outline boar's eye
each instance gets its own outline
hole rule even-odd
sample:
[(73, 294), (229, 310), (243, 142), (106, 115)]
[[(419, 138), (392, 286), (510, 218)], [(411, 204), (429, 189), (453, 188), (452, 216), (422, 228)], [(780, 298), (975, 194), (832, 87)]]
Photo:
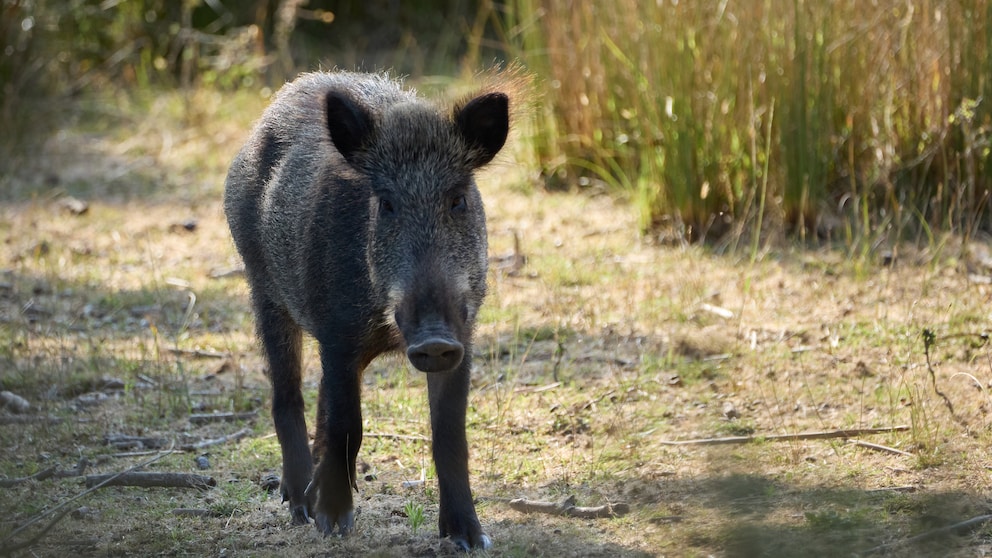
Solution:
[(459, 195), (452, 198), (451, 203), (450, 210), (454, 213), (464, 213), (467, 209), (467, 201), (465, 195)]
[(390, 200), (381, 197), (379, 200), (379, 206), (378, 210), (380, 215), (392, 215), (395, 211), (392, 203)]

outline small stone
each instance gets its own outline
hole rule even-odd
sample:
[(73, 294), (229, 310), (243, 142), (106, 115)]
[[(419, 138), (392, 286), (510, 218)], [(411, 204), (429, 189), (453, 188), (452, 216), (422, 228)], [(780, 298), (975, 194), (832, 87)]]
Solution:
[(101, 391), (107, 392), (108, 391), (118, 391), (126, 388), (126, 384), (123, 379), (117, 377), (103, 376), (100, 381), (101, 385)]
[(279, 489), (281, 482), (280, 478), (278, 475), (270, 473), (270, 474), (265, 475), (259, 480), (259, 484), (262, 488), (268, 492), (274, 492)]
[(729, 401), (725, 401), (723, 404), (722, 409), (723, 414), (726, 418), (731, 420), (740, 418), (740, 414), (733, 403)]
[(66, 196), (60, 200), (58, 204), (61, 209), (73, 215), (82, 215), (88, 212), (89, 207), (87, 202), (70, 196)]
[(180, 222), (172, 223), (169, 227), (169, 231), (174, 233), (179, 232), (193, 232), (197, 229), (198, 223), (195, 219), (187, 219)]
[(31, 407), (30, 402), (20, 396), (9, 391), (2, 391), (0, 394), (0, 407), (5, 408), (16, 414), (25, 413), (29, 411)]
[(78, 396), (75, 400), (75, 404), (79, 407), (83, 407), (85, 408), (97, 406), (103, 403), (110, 398), (106, 393), (100, 392), (89, 392)]
[(87, 518), (94, 517), (96, 514), (95, 510), (87, 506), (81, 506), (71, 512), (71, 516), (75, 519), (83, 519)]

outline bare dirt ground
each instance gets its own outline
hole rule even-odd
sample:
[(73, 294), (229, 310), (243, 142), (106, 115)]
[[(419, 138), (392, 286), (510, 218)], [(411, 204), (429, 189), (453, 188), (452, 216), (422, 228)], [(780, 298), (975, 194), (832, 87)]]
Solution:
[[(491, 293), (481, 319), (469, 418), (473, 482), (481, 520), (496, 545), (483, 556), (984, 556), (991, 553), (989, 427), (992, 356), (987, 339), (991, 291), (986, 242), (936, 241), (923, 248), (894, 247), (894, 262), (847, 256), (842, 250), (769, 248), (755, 255), (716, 255), (702, 248), (653, 245), (638, 234), (632, 208), (610, 195), (538, 193), (514, 161), (505, 161), (481, 177), (490, 218)], [(455, 553), (436, 533), (436, 484), (429, 455), (429, 427), (423, 378), (398, 357), (379, 360), (366, 372), (363, 408), (367, 434), (362, 450), (357, 533), (345, 539), (320, 537), (313, 527), (294, 527), (271, 482), (281, 460), (268, 415), (268, 390), (252, 331), (244, 284), (219, 205), (224, 168), (247, 129), (246, 117), (207, 128), (162, 125), (162, 114), (148, 124), (133, 122), (133, 141), (111, 132), (66, 132), (48, 155), (46, 172), (29, 179), (9, 177), (0, 216), (0, 387), (29, 404), (4, 403), (0, 423), (0, 551), (20, 556), (192, 555), (203, 556), (435, 556)], [(154, 459), (142, 470), (209, 475), (217, 485), (206, 489), (107, 487), (85, 494), (81, 475), (120, 472)], [(626, 509), (619, 517), (590, 519), (518, 511), (509, 503), (515, 498)], [(308, 346), (308, 408), (312, 409), (319, 369)], [(193, 413), (254, 412), (235, 422), (195, 419)], [(201, 449), (194, 444), (237, 436)], [(828, 433), (780, 439), (784, 434)]]

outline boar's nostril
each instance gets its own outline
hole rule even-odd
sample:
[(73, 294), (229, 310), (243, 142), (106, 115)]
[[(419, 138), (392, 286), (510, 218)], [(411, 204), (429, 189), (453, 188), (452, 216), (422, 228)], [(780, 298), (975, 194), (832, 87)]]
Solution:
[(460, 364), (464, 356), (464, 348), (462, 344), (456, 341), (449, 339), (434, 337), (409, 346), (407, 350), (407, 355), (412, 364), (419, 370), (425, 372), (441, 372), (451, 370)]

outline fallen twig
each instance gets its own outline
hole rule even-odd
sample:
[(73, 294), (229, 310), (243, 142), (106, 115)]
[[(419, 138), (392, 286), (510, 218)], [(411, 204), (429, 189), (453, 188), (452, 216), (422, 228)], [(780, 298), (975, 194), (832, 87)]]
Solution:
[(648, 522), (655, 524), (666, 524), (679, 523), (685, 520), (683, 516), (672, 516), (659, 516), (650, 518)]
[(90, 475), (85, 478), (85, 483), (88, 488), (98, 485), (105, 486), (169, 487), (174, 488), (192, 488), (205, 489), (216, 485), (216, 480), (211, 477), (200, 475), (184, 473), (142, 472), (135, 471), (122, 474), (112, 474)]
[(915, 492), (918, 488), (912, 485), (904, 485), (900, 486), (884, 487), (881, 488), (869, 489), (864, 492), (868, 493), (883, 493), (887, 492), (908, 493)]
[(540, 386), (529, 386), (525, 385), (513, 389), (515, 393), (539, 393), (560, 387), (561, 383), (556, 381), (551, 383)]
[(864, 552), (870, 554), (888, 551), (903, 546), (922, 541), (939, 536), (950, 534), (964, 535), (969, 533), (978, 527), (992, 520), (992, 514), (988, 514), (979, 516), (957, 523), (922, 533), (904, 540), (895, 541), (876, 546)]
[(6, 488), (15, 486), (22, 483), (34, 480), (37, 481), (44, 480), (54, 476), (57, 470), (57, 466), (51, 466), (32, 475), (9, 479), (0, 479), (0, 487)]
[(189, 508), (177, 508), (172, 510), (173, 515), (184, 517), (197, 517), (220, 516), (216, 512), (207, 509)]
[(10, 479), (0, 479), (0, 488), (9, 488), (28, 481), (38, 481), (45, 480), (49, 478), (64, 478), (81, 476), (89, 464), (87, 457), (82, 457), (74, 468), (66, 470), (61, 469), (53, 465), (32, 475)]
[(168, 444), (168, 440), (162, 437), (140, 436), (116, 435), (106, 436), (104, 440), (106, 444), (114, 447), (117, 449), (159, 449)]
[(934, 391), (942, 398), (949, 412), (954, 419), (960, 423), (963, 421), (956, 416), (953, 405), (948, 396), (941, 391), (937, 386), (935, 372), (931, 362), (930, 351), (931, 347), (936, 344), (936, 335), (929, 328), (924, 328), (922, 334), (924, 344), (925, 356), (928, 370)]
[[(163, 450), (148, 450), (150, 451), (142, 451), (122, 452), (111, 454), (107, 457), (114, 458), (121, 458), (140, 457), (149, 455), (153, 455), (157, 454), (162, 453)], [(176, 453), (178, 450), (164, 450), (167, 453)]]
[(72, 469), (64, 470), (60, 469), (55, 472), (54, 476), (57, 478), (68, 478), (82, 476), (89, 465), (89, 461), (85, 456), (80, 458), (76, 465)]
[(159, 381), (145, 374), (140, 373), (136, 375), (137, 379), (138, 379), (150, 386), (159, 386)]
[(11, 544), (15, 536), (37, 522), (67, 506), (71, 503), (84, 497), (104, 486), (118, 476), (123, 475), (140, 468), (151, 464), (171, 453), (171, 449), (161, 453), (150, 459), (144, 461), (112, 476), (103, 482), (92, 487), (52, 508), (40, 513), (9, 533), (7, 537), (0, 542), (0, 547), (7, 553), (12, 554), (17, 551), (31, 546), (39, 540), (64, 517), (73, 510), (67, 509), (61, 512), (36, 534), (26, 541), (16, 544)]
[(630, 512), (630, 506), (624, 503), (608, 504), (591, 507), (583, 507), (575, 506), (575, 496), (570, 496), (560, 503), (536, 501), (520, 498), (511, 500), (509, 504), (512, 509), (524, 513), (540, 513), (589, 519), (620, 517)]
[(907, 452), (891, 447), (859, 440), (850, 440), (849, 443), (861, 447), (878, 451), (886, 452), (904, 456), (913, 457), (915, 456), (911, 453)]
[(734, 318), (734, 314), (731, 310), (721, 307), (713, 305), (706, 303), (701, 303), (699, 307), (702, 310), (710, 313), (725, 319), (730, 319)]
[(229, 277), (242, 276), (244, 273), (244, 266), (230, 266), (232, 267), (217, 268), (210, 271), (209, 277), (213, 279), (217, 279)]
[(739, 444), (761, 441), (787, 441), (844, 438), (850, 438), (864, 435), (903, 431), (909, 430), (910, 426), (904, 425), (890, 427), (851, 429), (791, 434), (773, 435), (757, 435), (702, 439), (667, 441), (660, 441), (664, 445), (706, 445)]
[(258, 415), (257, 411), (249, 411), (251, 412), (233, 413), (213, 413), (191, 414), (188, 419), (191, 424), (204, 424), (214, 422), (221, 422), (242, 421), (255, 419)]
[(415, 441), (430, 442), (430, 438), (418, 435), (407, 435), (388, 433), (366, 433), (362, 436), (366, 438), (393, 439)]
[(230, 353), (198, 349), (188, 349), (170, 348), (169, 352), (176, 355), (198, 358), (214, 358), (221, 359), (231, 357)]
[(11, 415), (0, 415), (0, 425), (21, 424), (58, 424), (62, 423), (66, 420), (62, 417), (48, 416), (12, 415)]
[(196, 443), (181, 445), (181, 449), (185, 451), (195, 451), (209, 447), (226, 443), (231, 441), (235, 441), (247, 436), (252, 432), (250, 428), (244, 428), (231, 434), (217, 438), (204, 440)]

